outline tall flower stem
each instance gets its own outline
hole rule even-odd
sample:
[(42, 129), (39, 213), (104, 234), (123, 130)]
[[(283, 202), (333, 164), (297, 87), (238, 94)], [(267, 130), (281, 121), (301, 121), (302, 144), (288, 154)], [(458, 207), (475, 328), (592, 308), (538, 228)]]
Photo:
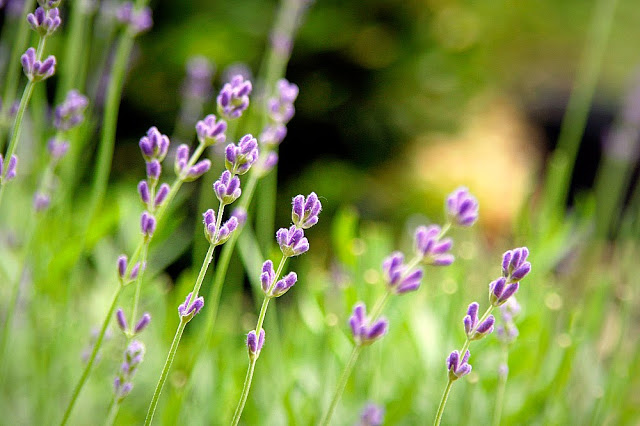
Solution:
[(496, 394), (496, 400), (494, 412), (493, 425), (495, 426), (499, 426), (501, 421), (503, 410), (504, 399), (508, 377), (508, 345), (503, 345), (501, 357), (502, 356), (501, 365), (507, 367), (507, 372), (499, 372), (498, 388)]
[[(178, 326), (162, 371), (153, 395), (145, 420), (145, 425), (150, 425), (153, 419), (158, 402), (161, 393), (175, 356), (185, 327), (188, 321), (185, 317), (180, 316), (180, 323)], [(214, 250), (216, 246), (211, 243), (205, 257), (192, 292), (191, 301), (196, 299), (203, 280), (213, 256)], [(218, 225), (215, 230), (219, 229), (220, 219), (222, 215), (223, 205), (219, 208)], [(213, 239), (215, 242), (215, 235)]]
[(339, 381), (328, 409), (322, 419), (317, 425), (325, 426), (329, 425), (337, 404), (341, 398), (347, 383), (349, 377), (362, 350), (362, 346), (356, 344), (353, 349), (340, 377)]
[(441, 422), (441, 421), (448, 398), (453, 382), (451, 379), (449, 379), (440, 402), (436, 416), (434, 422), (434, 426), (439, 426)]
[(63, 418), (61, 422), (61, 426), (65, 425), (69, 419), (71, 413), (77, 400), (78, 396), (86, 381), (93, 366), (97, 354), (103, 341), (105, 333), (116, 306), (117, 301), (124, 286), (119, 285), (112, 298), (112, 301), (107, 314), (104, 319), (90, 356), (84, 369), (80, 379), (74, 389), (71, 400), (66, 409)]
[[(232, 425), (236, 426), (239, 422), (242, 415), (247, 398), (251, 387), (253, 375), (258, 357), (257, 356), (250, 360), (250, 361), (247, 373), (245, 379), (242, 392), (232, 420)], [(282, 272), (287, 259), (287, 257), (283, 255), (275, 274), (275, 277), (263, 300), (255, 330), (257, 336), (259, 336), (261, 332), (263, 323), (265, 318), (269, 303), (272, 297), (268, 296), (275, 285)]]

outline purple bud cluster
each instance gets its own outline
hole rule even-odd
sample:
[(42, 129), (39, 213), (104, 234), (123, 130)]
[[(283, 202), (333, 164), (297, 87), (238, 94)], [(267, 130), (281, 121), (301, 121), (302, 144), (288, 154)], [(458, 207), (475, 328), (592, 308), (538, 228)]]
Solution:
[(191, 164), (189, 148), (186, 144), (181, 144), (176, 151), (175, 166), (174, 166), (176, 175), (180, 177), (183, 181), (190, 182), (196, 180), (210, 169), (211, 165), (210, 160), (206, 159), (200, 161), (192, 165)]
[(182, 92), (186, 98), (197, 99), (201, 102), (205, 102), (210, 98), (212, 90), (212, 84), (211, 84), (214, 73), (214, 67), (210, 61), (205, 57), (201, 56), (194, 56), (189, 59), (186, 65), (186, 78), (183, 84)]
[(493, 315), (490, 315), (481, 322), (479, 322), (478, 315), (479, 303), (474, 302), (469, 305), (466, 316), (464, 317), (463, 322), (466, 335), (469, 340), (478, 340), (491, 333), (494, 328), (495, 319)]
[(234, 174), (241, 175), (245, 174), (257, 160), (259, 155), (257, 140), (252, 135), (248, 134), (241, 138), (237, 145), (233, 144), (226, 145), (225, 154), (225, 166), (227, 170)]
[(34, 13), (29, 13), (27, 16), (27, 21), (33, 30), (37, 32), (42, 37), (47, 37), (53, 34), (61, 24), (61, 20), (59, 11), (57, 7), (46, 9), (43, 7), (38, 7)]
[(36, 51), (32, 46), (21, 56), (21, 62), (25, 75), (32, 81), (37, 82), (49, 78), (55, 73), (56, 59), (52, 54), (43, 61), (37, 58)]
[(136, 35), (148, 30), (153, 26), (152, 11), (148, 6), (138, 10), (136, 10), (133, 2), (127, 1), (120, 6), (116, 12), (116, 18), (121, 24), (125, 25)]
[(404, 264), (404, 256), (401, 252), (397, 251), (386, 258), (383, 262), (382, 268), (384, 277), (388, 287), (392, 291), (396, 294), (402, 294), (417, 290), (420, 286), (423, 275), (423, 270), (419, 268), (411, 268)]
[(357, 345), (369, 345), (384, 336), (388, 329), (388, 322), (385, 318), (381, 318), (370, 320), (366, 315), (366, 307), (364, 303), (360, 302), (354, 306), (352, 315), (349, 319), (349, 324), (351, 328), (352, 334)]
[(523, 279), (531, 270), (531, 264), (526, 260), (529, 254), (529, 250), (525, 247), (510, 250), (504, 253), (502, 263), (502, 276), (490, 283), (489, 287), (490, 293), (489, 295), (491, 304), (496, 307), (500, 306), (506, 302), (512, 296), (516, 293), (519, 288), (519, 281)]
[(515, 297), (511, 297), (504, 304), (499, 307), (500, 313), (501, 324), (496, 327), (496, 335), (499, 340), (506, 344), (510, 344), (516, 339), (519, 334), (518, 328), (515, 324), (514, 318), (521, 312), (521, 308)]
[(448, 357), (446, 362), (449, 373), (449, 380), (454, 381), (470, 373), (472, 369), (472, 365), (468, 364), (468, 360), (470, 356), (470, 352), (467, 350), (464, 355), (462, 359), (460, 359), (460, 355), (458, 351), (454, 350)]
[(252, 91), (252, 85), (250, 81), (244, 79), (243, 75), (236, 75), (227, 83), (225, 83), (217, 98), (217, 104), (218, 114), (228, 120), (238, 119), (249, 106), (249, 96)]
[(277, 83), (276, 95), (268, 100), (268, 112), (271, 120), (275, 123), (286, 125), (291, 119), (295, 113), (294, 103), (299, 93), (299, 89), (297, 85), (288, 81), (285, 79), (280, 79)]
[(208, 209), (203, 215), (203, 219), (205, 236), (211, 245), (220, 245), (226, 242), (231, 236), (238, 226), (238, 220), (235, 216), (231, 216), (224, 224), (218, 224), (215, 212), (213, 209)]
[(76, 90), (72, 90), (68, 92), (66, 97), (62, 104), (58, 105), (55, 109), (54, 114), (54, 126), (59, 130), (66, 131), (82, 123), (84, 119), (84, 112), (88, 105), (88, 98), (81, 94)]
[(116, 400), (120, 401), (129, 394), (133, 387), (132, 380), (139, 365), (143, 360), (145, 349), (144, 344), (141, 342), (133, 339), (124, 352), (124, 360), (120, 368), (119, 372), (114, 381), (114, 390)]
[(204, 119), (197, 122), (196, 127), (196, 131), (200, 144), (207, 146), (211, 146), (220, 143), (224, 143), (226, 139), (226, 134), (227, 124), (223, 119), (217, 120), (215, 115), (209, 114)]
[(366, 405), (361, 414), (359, 426), (382, 426), (384, 419), (384, 414), (385, 412), (383, 408), (373, 403), (370, 403)]
[(449, 238), (442, 238), (441, 233), (441, 228), (437, 225), (432, 225), (428, 226), (419, 226), (415, 232), (415, 248), (416, 252), (422, 259), (423, 263), (435, 266), (447, 266), (453, 263), (455, 257), (449, 252), (454, 242)]
[(4, 157), (0, 153), (0, 182), (2, 183), (7, 182), (15, 178), (17, 171), (17, 167), (18, 159), (16, 155), (12, 155), (9, 161), (5, 163)]
[(451, 224), (463, 227), (468, 227), (474, 224), (478, 217), (478, 202), (476, 198), (470, 194), (467, 188), (463, 187), (458, 187), (453, 193), (449, 195), (446, 201), (446, 211), (447, 217)]
[(178, 306), (178, 311), (181, 321), (188, 322), (197, 314), (198, 314), (204, 305), (204, 297), (200, 296), (196, 298), (192, 302), (192, 291), (187, 296), (184, 303)]
[(270, 259), (263, 263), (263, 264), (261, 277), (260, 275), (261, 286), (266, 296), (270, 298), (278, 297), (286, 293), (297, 281), (297, 275), (295, 272), (291, 272), (276, 282), (276, 272)]
[(265, 341), (265, 330), (261, 328), (259, 336), (254, 329), (248, 333), (246, 342), (249, 356), (250, 360), (252, 361), (258, 358)]
[(137, 279), (138, 276), (141, 271), (144, 271), (146, 264), (137, 262), (129, 269), (128, 259), (126, 255), (123, 254), (118, 257), (117, 263), (118, 277), (121, 285), (126, 285)]
[(239, 198), (242, 192), (240, 186), (240, 181), (238, 176), (233, 175), (227, 170), (225, 170), (217, 181), (213, 185), (214, 191), (221, 204), (227, 205), (232, 203)]
[(116, 318), (118, 325), (122, 332), (128, 335), (130, 332), (132, 336), (143, 331), (149, 324), (151, 320), (151, 317), (149, 313), (144, 313), (140, 319), (133, 328), (132, 330), (128, 330), (128, 326), (124, 312), (120, 307), (116, 313)]

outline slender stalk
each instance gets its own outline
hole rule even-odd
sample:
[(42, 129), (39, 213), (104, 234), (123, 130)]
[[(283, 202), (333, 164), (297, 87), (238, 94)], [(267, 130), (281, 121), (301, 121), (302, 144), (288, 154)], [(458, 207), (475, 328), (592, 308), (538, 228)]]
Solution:
[(77, 400), (78, 396), (86, 381), (93, 366), (97, 354), (100, 348), (107, 328), (115, 309), (120, 294), (124, 286), (119, 285), (113, 296), (111, 304), (107, 314), (104, 319), (102, 326), (98, 335), (92, 351), (78, 383), (76, 385), (73, 392), (72, 397), (65, 411), (63, 418), (61, 422), (61, 426), (65, 425), (69, 419), (71, 413)]
[[(134, 296), (132, 308), (131, 325), (130, 334), (133, 335), (137, 316), (137, 312), (139, 301), (140, 296), (142, 279), (143, 275), (143, 271), (141, 270), (136, 278)], [(149, 240), (145, 238), (142, 248), (141, 259), (140, 264), (142, 269), (143, 268), (147, 260), (149, 244)]]
[[(498, 426), (500, 425), (503, 409), (504, 399), (508, 377), (508, 370), (504, 372), (499, 372), (498, 388), (496, 394), (496, 402), (494, 412), (493, 425)], [(501, 364), (508, 368), (508, 345), (503, 345), (501, 357), (502, 357)]]
[(345, 366), (328, 409), (325, 413), (322, 419), (317, 425), (325, 426), (329, 425), (337, 404), (341, 398), (347, 383), (348, 379), (359, 356), (363, 346), (355, 345), (352, 351), (349, 360)]
[(113, 425), (117, 416), (119, 410), (120, 404), (120, 403), (117, 399), (116, 395), (114, 394), (112, 398), (109, 406), (108, 413), (107, 418), (106, 416), (105, 426), (109, 426)]
[(453, 382), (451, 379), (449, 379), (446, 387), (440, 402), (434, 423), (434, 426), (438, 426), (440, 425), (443, 414), (448, 398)]

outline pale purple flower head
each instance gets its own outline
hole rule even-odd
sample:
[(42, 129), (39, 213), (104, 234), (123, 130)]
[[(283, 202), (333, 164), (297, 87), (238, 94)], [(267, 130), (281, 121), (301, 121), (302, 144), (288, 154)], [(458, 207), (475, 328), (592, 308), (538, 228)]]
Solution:
[(21, 57), (21, 61), (25, 75), (32, 81), (37, 82), (51, 77), (55, 72), (56, 62), (56, 58), (52, 55), (49, 56), (43, 61), (38, 60), (36, 56), (36, 50), (31, 46)]
[(238, 226), (238, 221), (236, 217), (232, 216), (222, 225), (221, 224), (219, 231), (216, 227), (216, 215), (213, 209), (208, 209), (203, 215), (203, 219), (205, 236), (210, 244), (221, 245), (229, 239)]
[(479, 305), (476, 301), (469, 305), (467, 313), (463, 320), (466, 335), (471, 340), (478, 340), (491, 333), (494, 328), (495, 319), (493, 315), (491, 315), (479, 324), (478, 313)]
[(70, 146), (68, 141), (63, 140), (59, 140), (54, 137), (48, 140), (47, 149), (49, 153), (54, 160), (59, 160), (67, 153)]
[(217, 98), (217, 102), (218, 114), (228, 120), (238, 119), (249, 106), (249, 96), (252, 90), (252, 85), (250, 81), (244, 79), (243, 75), (235, 75), (230, 82), (225, 83)]
[(17, 171), (17, 167), (18, 159), (16, 155), (12, 155), (7, 165), (5, 161), (4, 162), (4, 157), (0, 153), (0, 182), (6, 182), (10, 181), (15, 178)]
[(170, 187), (168, 184), (164, 183), (157, 190), (153, 205), (154, 205), (154, 209), (156, 209), (162, 205), (165, 201), (170, 191)]
[(451, 238), (440, 238), (441, 228), (435, 224), (428, 226), (419, 226), (415, 232), (415, 248), (417, 253), (421, 256), (424, 263), (436, 266), (447, 266), (454, 262), (454, 256), (449, 251), (453, 244)]
[(160, 131), (154, 126), (147, 131), (147, 134), (140, 139), (139, 146), (145, 161), (157, 160), (162, 163), (167, 154), (170, 142), (168, 137), (160, 133)]
[(265, 294), (269, 294), (271, 288), (275, 280), (276, 276), (275, 270), (273, 264), (271, 260), (267, 260), (263, 263), (262, 270), (260, 280), (262, 289)]
[(230, 215), (236, 217), (239, 226), (241, 226), (245, 224), (247, 220), (248, 214), (245, 208), (241, 207), (235, 207)]
[(143, 360), (145, 352), (145, 347), (140, 341), (132, 340), (124, 354), (124, 360), (120, 368), (118, 375), (114, 381), (114, 390), (117, 400), (120, 401), (128, 394), (129, 394), (133, 387), (132, 379), (138, 367)]
[(318, 216), (322, 209), (322, 205), (315, 192), (311, 192), (306, 198), (302, 195), (298, 195), (292, 199), (292, 221), (295, 226), (302, 229), (307, 229), (318, 223)]
[(286, 293), (297, 281), (297, 275), (295, 272), (291, 272), (285, 276), (281, 279), (277, 281), (267, 296), (271, 297), (279, 297)]
[(127, 1), (118, 8), (116, 12), (116, 19), (121, 23), (128, 26), (133, 33), (137, 35), (150, 29), (153, 25), (152, 12), (149, 7), (145, 7), (139, 10), (136, 10), (132, 2)]
[(472, 369), (472, 365), (468, 364), (468, 360), (470, 356), (470, 352), (467, 350), (465, 354), (461, 360), (458, 350), (454, 350), (447, 358), (447, 368), (449, 372), (449, 380), (454, 381), (470, 373)]
[(298, 86), (289, 82), (285, 79), (280, 79), (277, 83), (277, 90), (275, 96), (268, 101), (268, 109), (271, 120), (277, 123), (286, 124), (292, 118), (295, 113), (295, 109), (293, 104), (298, 95), (299, 91)]
[(519, 287), (519, 282), (514, 282), (510, 283), (503, 277), (501, 277), (491, 282), (489, 286), (490, 294), (489, 293), (490, 302), (493, 306), (497, 307), (503, 304), (512, 296), (516, 293)]
[(154, 159), (146, 162), (146, 171), (147, 177), (150, 182), (157, 182), (159, 179), (162, 172), (162, 167), (160, 161)]
[(261, 328), (259, 336), (257, 335), (255, 330), (250, 331), (247, 336), (247, 340), (246, 344), (247, 344), (248, 353), (250, 360), (254, 360), (258, 358), (261, 350), (264, 344), (265, 338), (265, 330)]
[(527, 247), (521, 247), (505, 252), (502, 261), (502, 276), (506, 278), (510, 282), (520, 281), (522, 279), (531, 271), (531, 264), (526, 260), (529, 254), (529, 251)]
[(203, 56), (193, 56), (188, 61), (186, 65), (186, 77), (182, 91), (184, 96), (188, 98), (198, 99), (204, 102), (210, 98), (212, 90), (212, 86), (211, 82), (214, 74), (214, 67), (210, 60)]
[(192, 166), (189, 167), (189, 147), (185, 144), (181, 144), (178, 148), (176, 152), (175, 164), (174, 167), (176, 175), (185, 181), (189, 182), (197, 179), (209, 170), (211, 166), (210, 160), (206, 159), (200, 161)]
[(446, 213), (449, 221), (454, 225), (465, 227), (473, 225), (478, 217), (478, 201), (474, 196), (470, 194), (467, 188), (463, 187), (460, 187), (449, 195), (446, 201)]
[(217, 181), (212, 185), (217, 198), (224, 206), (232, 203), (239, 198), (241, 194), (240, 181), (238, 177), (233, 175), (227, 170), (225, 170)]
[(149, 313), (144, 313), (143, 315), (134, 328), (134, 333), (139, 333), (145, 329), (149, 324), (151, 320), (151, 317)]
[(41, 212), (45, 210), (49, 207), (51, 200), (50, 196), (46, 193), (41, 191), (37, 191), (34, 195), (33, 202), (33, 207), (36, 212)]
[(189, 321), (201, 310), (204, 305), (204, 298), (201, 296), (192, 301), (192, 291), (187, 296), (183, 304), (179, 305), (178, 309), (179, 315), (183, 321)]
[(126, 332), (128, 327), (126, 317), (122, 308), (118, 308), (117, 312), (116, 313), (116, 318), (119, 328), (124, 332)]
[(277, 123), (275, 124), (266, 126), (263, 130), (259, 137), (259, 141), (261, 145), (268, 148), (272, 148), (277, 146), (283, 141), (286, 136), (287, 132), (287, 127), (281, 124)]
[(268, 174), (277, 164), (279, 159), (278, 154), (274, 152), (269, 152), (263, 160), (258, 162), (256, 166), (261, 176)]
[(402, 294), (417, 290), (420, 286), (423, 273), (422, 269), (418, 268), (409, 270), (407, 266), (404, 263), (404, 256), (400, 251), (394, 252), (383, 261), (382, 267), (385, 280), (390, 289), (397, 294)]
[(370, 322), (366, 315), (366, 307), (364, 303), (360, 302), (354, 306), (353, 312), (349, 320), (349, 324), (351, 328), (352, 334), (357, 345), (368, 345), (380, 339), (388, 331), (388, 321), (384, 318), (380, 318), (371, 323)]
[(152, 237), (156, 227), (156, 220), (154, 216), (145, 210), (141, 215), (140, 224), (141, 232), (147, 239)]
[(257, 140), (252, 135), (248, 134), (241, 138), (237, 145), (232, 143), (228, 145), (225, 150), (225, 166), (231, 173), (241, 175), (245, 174), (257, 160), (259, 155)]
[(309, 248), (309, 244), (307, 239), (304, 235), (304, 231), (294, 225), (289, 228), (290, 229), (280, 228), (276, 234), (276, 239), (284, 256), (289, 257), (297, 256), (306, 252)]
[(368, 403), (363, 410), (361, 415), (360, 420), (359, 426), (379, 426), (383, 424), (384, 418), (384, 409), (381, 407), (373, 403)]
[(204, 119), (197, 122), (196, 127), (196, 132), (200, 143), (206, 146), (211, 146), (220, 143), (224, 143), (226, 139), (226, 135), (227, 123), (221, 119), (216, 121), (216, 116), (212, 114), (208, 114)]
[(84, 119), (84, 112), (88, 105), (88, 98), (86, 97), (76, 90), (72, 90), (67, 93), (65, 100), (55, 108), (54, 115), (54, 126), (59, 130), (68, 130), (80, 124)]
[(56, 7), (50, 9), (46, 9), (42, 7), (38, 7), (34, 13), (29, 13), (27, 16), (27, 21), (33, 30), (37, 32), (42, 37), (47, 37), (54, 33), (60, 25), (61, 21), (59, 11)]

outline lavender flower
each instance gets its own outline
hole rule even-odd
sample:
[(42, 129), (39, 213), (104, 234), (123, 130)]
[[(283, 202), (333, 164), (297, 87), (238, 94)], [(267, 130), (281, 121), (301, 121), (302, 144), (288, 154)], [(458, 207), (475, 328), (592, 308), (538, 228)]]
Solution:
[(124, 332), (126, 332), (128, 327), (124, 311), (120, 308), (119, 307), (116, 313), (116, 317), (119, 328)]
[(304, 231), (294, 225), (288, 229), (284, 228), (279, 229), (276, 234), (276, 239), (284, 256), (289, 257), (297, 256), (306, 252), (309, 248), (309, 244), (307, 239), (304, 235)]
[(156, 227), (156, 220), (154, 216), (146, 211), (142, 213), (141, 218), (140, 225), (142, 234), (144, 235), (146, 239), (150, 239), (152, 237)]
[(306, 199), (303, 195), (299, 195), (293, 198), (292, 203), (292, 221), (295, 226), (302, 229), (307, 229), (318, 223), (318, 216), (322, 209), (322, 206), (317, 195), (312, 191)]
[(204, 231), (206, 237), (210, 244), (221, 245), (229, 239), (238, 226), (238, 221), (236, 217), (232, 216), (218, 229), (216, 227), (217, 222), (214, 210), (208, 209), (203, 215)]
[(27, 21), (33, 30), (37, 32), (42, 37), (47, 37), (54, 33), (61, 24), (60, 14), (58, 8), (53, 8), (46, 10), (42, 7), (38, 7), (34, 13), (29, 13), (27, 16)]
[(521, 309), (515, 297), (511, 297), (504, 304), (499, 307), (501, 315), (500, 316), (502, 324), (498, 325), (496, 328), (496, 337), (502, 342), (506, 344), (511, 344), (516, 338), (520, 334), (513, 318), (519, 314)]
[(455, 225), (466, 227), (473, 225), (478, 217), (478, 203), (476, 198), (470, 194), (467, 188), (463, 187), (460, 187), (449, 195), (446, 201), (446, 210), (447, 216), (450, 222)]
[(133, 340), (126, 349), (124, 355), (124, 361), (121, 366), (118, 376), (114, 379), (114, 390), (117, 400), (121, 401), (125, 396), (129, 394), (133, 387), (132, 379), (139, 365), (143, 360), (145, 349), (144, 345), (140, 342), (136, 340)]
[(151, 8), (145, 7), (139, 10), (136, 10), (132, 2), (124, 2), (116, 12), (116, 19), (123, 24), (128, 26), (133, 33), (137, 35), (150, 29), (153, 24)]
[(500, 277), (489, 284), (490, 295), (490, 302), (493, 306), (497, 307), (505, 303), (510, 297), (516, 293), (519, 287), (519, 282), (512, 283), (508, 283), (504, 277)]
[(290, 83), (285, 79), (280, 79), (277, 83), (277, 88), (276, 97), (269, 99), (268, 104), (268, 109), (270, 117), (274, 122), (285, 124), (292, 118), (295, 113), (295, 109), (293, 104), (298, 95), (299, 91), (298, 86), (292, 83)]
[(189, 59), (186, 65), (186, 70), (187, 74), (182, 91), (184, 96), (193, 99), (198, 99), (202, 102), (208, 100), (211, 95), (211, 82), (214, 72), (214, 68), (211, 62), (204, 56), (194, 56)]
[(175, 168), (175, 173), (185, 181), (189, 182), (197, 179), (209, 170), (211, 166), (210, 160), (206, 159), (200, 161), (194, 165), (189, 167), (189, 147), (185, 144), (181, 144), (176, 151)]
[(134, 328), (134, 333), (139, 333), (145, 329), (149, 324), (151, 320), (151, 317), (149, 313), (144, 313), (143, 315)]
[(179, 305), (178, 310), (181, 320), (187, 322), (191, 320), (201, 310), (204, 305), (204, 298), (201, 296), (192, 301), (191, 302), (192, 295), (191, 291), (186, 298), (183, 304)]
[(225, 83), (220, 93), (217, 98), (217, 102), (218, 114), (228, 120), (238, 119), (249, 106), (249, 96), (252, 90), (252, 85), (250, 81), (244, 79), (242, 75), (235, 75), (229, 83)]
[(458, 351), (454, 350), (447, 359), (447, 368), (449, 371), (449, 380), (454, 381), (470, 373), (473, 367), (467, 363), (470, 356), (470, 352), (467, 350), (462, 360), (460, 360)]
[(525, 247), (521, 247), (505, 252), (502, 261), (502, 276), (506, 278), (510, 282), (520, 281), (522, 279), (531, 271), (531, 264), (526, 260), (529, 254), (529, 250)]
[(402, 294), (417, 290), (420, 286), (423, 273), (422, 269), (409, 269), (404, 263), (404, 256), (401, 252), (397, 251), (386, 258), (383, 262), (382, 268), (386, 282), (390, 289), (397, 294)]
[(55, 73), (56, 59), (53, 55), (48, 56), (44, 61), (37, 60), (36, 51), (32, 46), (21, 56), (21, 61), (25, 75), (32, 81), (37, 82), (49, 78)]
[(160, 162), (163, 161), (167, 154), (170, 143), (169, 138), (165, 135), (161, 134), (157, 127), (153, 126), (148, 130), (146, 135), (141, 138), (139, 142), (139, 146), (145, 161), (150, 162), (148, 161), (156, 160)]
[(233, 175), (227, 170), (225, 170), (217, 181), (213, 185), (214, 191), (221, 204), (226, 205), (230, 204), (240, 197), (241, 194), (240, 181), (238, 177)]
[(148, 180), (153, 183), (157, 182), (161, 174), (162, 170), (160, 161), (154, 159), (146, 162), (146, 172)]
[(58, 160), (62, 158), (68, 151), (70, 145), (68, 141), (63, 140), (59, 140), (54, 137), (48, 141), (47, 146), (47, 150), (54, 160)]
[(349, 320), (349, 324), (351, 328), (354, 339), (357, 345), (368, 345), (380, 339), (388, 331), (388, 321), (384, 318), (378, 318), (372, 325), (366, 315), (366, 307), (364, 303), (360, 302), (354, 306), (353, 312)]
[(259, 153), (256, 139), (252, 135), (248, 134), (241, 138), (237, 145), (231, 144), (227, 145), (225, 152), (225, 166), (231, 173), (241, 175), (245, 174), (258, 159)]
[(277, 123), (265, 127), (259, 137), (260, 144), (268, 148), (272, 148), (277, 146), (283, 141), (286, 136), (287, 132), (287, 127), (281, 124)]
[(51, 199), (49, 195), (41, 191), (37, 191), (34, 195), (33, 202), (33, 207), (36, 212), (41, 212), (45, 210), (49, 207)]
[(238, 222), (238, 226), (241, 226), (245, 224), (247, 220), (248, 215), (246, 210), (242, 207), (237, 207), (232, 211), (231, 216), (236, 217), (236, 218)]
[(15, 178), (17, 171), (17, 167), (18, 159), (16, 155), (12, 155), (5, 170), (5, 163), (2, 154), (0, 154), (0, 182), (7, 182)]
[(267, 296), (272, 298), (275, 297), (279, 297), (286, 293), (297, 281), (297, 275), (295, 272), (291, 272), (278, 281), (275, 284), (271, 289), (271, 291), (267, 293)]
[(208, 114), (204, 119), (197, 122), (196, 127), (196, 132), (200, 143), (206, 146), (211, 146), (220, 143), (224, 143), (226, 139), (226, 135), (227, 123), (221, 119), (216, 121), (216, 116), (212, 114)]
[(448, 252), (451, 248), (453, 243), (450, 238), (440, 239), (441, 228), (435, 224), (430, 226), (421, 226), (416, 229), (415, 236), (415, 242), (416, 252), (421, 256), (424, 263), (436, 266), (447, 266), (454, 262), (454, 256)]
[(376, 404), (370, 403), (365, 406), (361, 415), (360, 420), (359, 426), (378, 426), (382, 425), (384, 418), (384, 409)]
[(250, 331), (247, 336), (247, 346), (249, 358), (252, 361), (258, 358), (261, 350), (264, 344), (265, 338), (265, 330), (261, 329), (258, 337), (255, 330)]
[(81, 94), (76, 90), (71, 90), (68, 93), (63, 103), (56, 107), (54, 113), (54, 126), (59, 130), (68, 130), (80, 124), (84, 119), (84, 112), (88, 105), (88, 98)]
[(156, 194), (156, 196), (154, 200), (154, 209), (156, 209), (162, 205), (166, 199), (170, 191), (170, 187), (167, 183), (163, 183), (159, 188)]
[(125, 285), (132, 281), (136, 279), (141, 269), (144, 270), (146, 265), (139, 262), (136, 262), (127, 276), (128, 260), (127, 256), (123, 254), (119, 256), (117, 262), (118, 276), (121, 284)]
[(479, 305), (476, 301), (469, 305), (467, 313), (463, 320), (465, 332), (469, 340), (478, 340), (491, 333), (494, 328), (495, 319), (492, 314), (481, 323), (478, 323), (478, 313)]
[(257, 168), (261, 176), (268, 174), (277, 164), (279, 158), (277, 153), (273, 152), (269, 152), (263, 160), (258, 163)]

